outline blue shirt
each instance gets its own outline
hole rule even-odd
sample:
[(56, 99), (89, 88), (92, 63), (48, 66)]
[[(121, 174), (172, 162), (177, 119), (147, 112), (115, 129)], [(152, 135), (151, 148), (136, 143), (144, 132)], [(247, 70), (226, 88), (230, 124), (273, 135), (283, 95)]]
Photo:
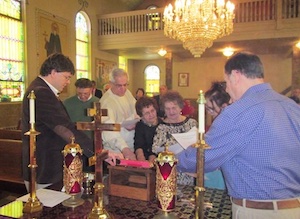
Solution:
[[(289, 198), (300, 197), (300, 107), (292, 100), (275, 92), (269, 84), (264, 83), (254, 86), (247, 90), (240, 99), (224, 109), (221, 113), (214, 121), (205, 137), (206, 143), (211, 146), (211, 149), (205, 150), (205, 172), (213, 171), (218, 168), (222, 169), (229, 195), (236, 198), (255, 199), (260, 200), (285, 199)], [(179, 171), (196, 172), (196, 148), (190, 147), (178, 156), (179, 161), (177, 167)]]

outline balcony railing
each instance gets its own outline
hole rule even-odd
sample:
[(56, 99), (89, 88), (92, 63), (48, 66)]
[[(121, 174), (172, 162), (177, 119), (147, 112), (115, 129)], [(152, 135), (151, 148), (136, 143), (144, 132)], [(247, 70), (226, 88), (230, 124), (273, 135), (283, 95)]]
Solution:
[[(141, 10), (103, 15), (98, 17), (99, 32), (98, 33), (99, 36), (129, 33), (133, 33), (155, 31), (163, 30), (164, 23), (163, 22), (163, 12), (164, 8), (158, 8), (160, 9), (148, 10)], [(253, 22), (268, 21), (272, 20), (275, 21), (287, 19), (299, 19), (299, 15), (300, 7), (299, 0), (255, 0), (251, 1), (240, 1), (235, 4), (235, 16), (234, 23), (248, 23)]]

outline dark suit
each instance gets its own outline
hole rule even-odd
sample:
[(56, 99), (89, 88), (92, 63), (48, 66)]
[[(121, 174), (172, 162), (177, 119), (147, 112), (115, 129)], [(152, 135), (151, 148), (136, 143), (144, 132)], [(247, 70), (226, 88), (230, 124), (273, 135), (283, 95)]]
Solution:
[(165, 113), (164, 110), (161, 109), (160, 102), (160, 95), (156, 95), (152, 97), (156, 100), (158, 107), (158, 112), (157, 113), (158, 117), (163, 118), (165, 117)]
[(100, 99), (102, 96), (103, 95), (101, 90), (97, 89), (95, 89), (95, 93), (94, 96), (98, 97)]
[[(41, 133), (36, 136), (36, 143), (37, 173), (37, 183), (42, 184), (62, 182), (63, 177), (63, 159), (62, 150), (64, 149), (65, 145), (71, 142), (70, 137), (75, 136), (75, 142), (79, 144), (83, 150), (84, 154), (88, 157), (91, 157), (94, 153), (92, 140), (87, 137), (83, 132), (77, 130), (74, 124), (70, 119), (62, 103), (53, 92), (43, 79), (37, 77), (30, 85), (25, 93), (23, 101), (22, 120), (22, 133), (26, 132), (30, 129), (29, 118), (29, 100), (27, 97), (29, 93), (33, 90), (36, 97), (35, 102), (35, 124), (36, 130)], [(28, 168), (29, 160), (29, 135), (22, 135), (23, 144), (22, 153), (23, 176), (25, 180), (29, 181), (30, 173), (30, 169)]]

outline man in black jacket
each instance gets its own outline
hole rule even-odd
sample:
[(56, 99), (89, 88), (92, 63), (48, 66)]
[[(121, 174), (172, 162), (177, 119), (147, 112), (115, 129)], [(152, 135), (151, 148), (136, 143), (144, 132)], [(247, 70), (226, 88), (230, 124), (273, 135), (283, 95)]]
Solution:
[[(61, 54), (56, 53), (49, 56), (42, 65), (40, 70), (40, 74), (30, 85), (26, 91), (23, 99), (22, 120), (22, 134), (30, 130), (29, 117), (29, 100), (27, 96), (33, 90), (36, 97), (35, 102), (35, 128), (40, 133), (36, 138), (36, 144), (37, 174), (36, 178), (37, 184), (37, 188), (41, 188), (46, 187), (52, 184), (62, 184), (63, 178), (63, 158), (62, 151), (67, 143), (71, 143), (71, 137), (75, 136), (75, 142), (79, 144), (83, 150), (83, 152), (87, 157), (91, 157), (94, 153), (93, 141), (82, 132), (77, 130), (74, 124), (70, 119), (62, 103), (59, 99), (59, 94), (70, 82), (71, 77), (75, 74), (74, 66), (69, 58)], [(30, 179), (30, 170), (27, 165), (30, 163), (29, 156), (29, 150), (30, 144), (28, 135), (23, 135), (22, 139), (23, 143), (22, 154), (23, 177), (27, 186)]]

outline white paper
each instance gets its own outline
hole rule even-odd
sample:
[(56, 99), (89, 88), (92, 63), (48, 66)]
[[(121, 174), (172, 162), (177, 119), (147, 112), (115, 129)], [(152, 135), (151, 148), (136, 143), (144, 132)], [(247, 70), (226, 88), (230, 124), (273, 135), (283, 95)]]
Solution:
[[(175, 155), (179, 153), (185, 149), (181, 146), (181, 145), (177, 143), (177, 144), (172, 145), (168, 147), (168, 151), (170, 151), (174, 153)], [(165, 147), (159, 147), (157, 150), (158, 154), (159, 153), (165, 150)]]
[(130, 130), (139, 120), (140, 122), (140, 118), (135, 118), (137, 119), (127, 120), (123, 121), (121, 125), (123, 127), (127, 129), (129, 128)]
[(198, 129), (195, 127), (194, 127), (187, 132), (185, 133), (178, 133), (172, 134), (172, 135), (181, 146), (185, 149), (186, 149), (190, 146), (196, 143), (197, 141), (197, 133)]
[[(71, 196), (63, 192), (56, 191), (47, 189), (40, 189), (36, 190), (36, 195), (39, 200), (44, 206), (49, 207), (53, 207), (59, 204), (65, 200), (71, 197)], [(18, 198), (17, 200), (25, 202), (27, 202), (29, 197), (30, 197), (30, 194), (28, 194)]]

